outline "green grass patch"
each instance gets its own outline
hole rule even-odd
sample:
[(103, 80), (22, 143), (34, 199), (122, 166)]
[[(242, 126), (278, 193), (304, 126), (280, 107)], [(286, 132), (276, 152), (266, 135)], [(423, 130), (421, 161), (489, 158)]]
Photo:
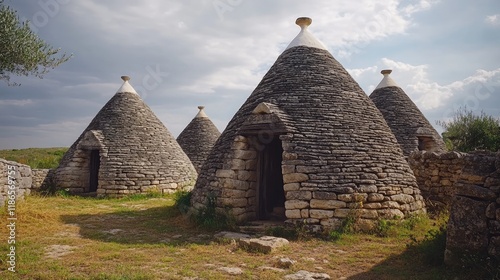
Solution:
[(41, 169), (45, 169), (56, 168), (59, 164), (64, 154), (69, 148), (28, 148), (25, 149), (0, 150), (0, 158), (28, 165), (32, 168)]

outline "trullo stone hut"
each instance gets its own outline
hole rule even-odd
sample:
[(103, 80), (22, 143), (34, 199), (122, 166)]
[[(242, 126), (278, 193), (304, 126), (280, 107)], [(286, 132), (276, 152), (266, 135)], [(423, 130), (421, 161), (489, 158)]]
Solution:
[(163, 124), (143, 101), (128, 81), (129, 77), (123, 76), (124, 83), (115, 94), (99, 112), (64, 156), (60, 165), (56, 170), (55, 181), (58, 188), (68, 189), (73, 193), (95, 193), (99, 195), (118, 196), (128, 194), (145, 192), (151, 190), (160, 190), (164, 192), (170, 192), (193, 185), (197, 175), (193, 166), (174, 138)]
[(446, 151), (445, 144), (440, 136), (414, 103), (403, 90), (390, 76), (391, 70), (382, 70), (383, 79), (371, 94), (370, 97), (382, 114), (395, 136), (402, 149), (405, 156), (407, 156), (413, 151), (422, 150), (434, 152), (442, 152)]
[(204, 106), (198, 106), (199, 112), (194, 118), (180, 134), (177, 138), (177, 141), (181, 147), (190, 159), (198, 172), (208, 156), (212, 148), (220, 135), (219, 131), (204, 111)]
[(377, 108), (344, 68), (307, 29), (311, 22), (311, 18), (298, 18), (296, 22), (301, 28), (300, 32), (279, 57), (250, 96), (233, 117), (215, 145), (200, 173), (192, 195), (193, 209), (202, 209), (210, 199), (220, 210), (227, 209), (237, 220), (274, 219), (308, 223), (312, 228), (337, 227), (350, 213), (357, 212), (360, 224), (371, 225), (379, 218), (405, 217), (412, 213), (424, 211), (424, 204), (414, 177), (394, 136)]

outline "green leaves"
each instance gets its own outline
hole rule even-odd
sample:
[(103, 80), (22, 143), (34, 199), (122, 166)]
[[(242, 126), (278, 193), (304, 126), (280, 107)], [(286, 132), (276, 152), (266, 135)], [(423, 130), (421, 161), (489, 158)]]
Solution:
[(19, 85), (10, 82), (11, 75), (25, 76), (32, 75), (41, 78), (50, 70), (71, 58), (72, 55), (60, 54), (60, 49), (54, 49), (39, 37), (31, 30), (28, 22), (20, 22), (16, 12), (7, 6), (1, 1), (0, 7), (0, 80), (4, 80), (10, 85)]
[(498, 151), (500, 148), (500, 120), (487, 115), (482, 111), (480, 115), (476, 115), (471, 111), (469, 111), (465, 108), (460, 108), (454, 115), (453, 120), (447, 122), (439, 121), (436, 123), (445, 129), (442, 135), (448, 149), (464, 152), (468, 152), (476, 150), (483, 150)]

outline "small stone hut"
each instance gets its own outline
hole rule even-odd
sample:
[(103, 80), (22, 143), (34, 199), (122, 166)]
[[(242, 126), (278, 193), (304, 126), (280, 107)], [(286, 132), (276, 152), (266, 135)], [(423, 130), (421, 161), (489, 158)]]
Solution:
[(192, 205), (194, 209), (203, 209), (209, 200), (220, 210), (229, 209), (230, 214), (240, 221), (269, 219), (290, 222), (306, 222), (311, 228), (338, 227), (345, 218), (355, 211), (359, 217), (360, 224), (371, 225), (379, 218), (402, 218), (412, 213), (425, 211), (424, 204), (414, 176), (395, 138), (378, 109), (344, 68), (308, 30), (312, 20), (308, 18), (298, 18), (296, 22), (302, 29), (276, 61), (224, 130), (202, 168), (192, 194)]
[(124, 83), (115, 94), (99, 112), (63, 157), (61, 163), (55, 173), (55, 183), (58, 188), (67, 189), (72, 193), (95, 193), (99, 195), (117, 196), (154, 190), (159, 190), (163, 192), (172, 192), (178, 189), (193, 185), (197, 174), (189, 159), (169, 131), (144, 102), (129, 83), (129, 77), (123, 76)]
[(407, 156), (413, 151), (422, 150), (433, 152), (446, 152), (446, 147), (441, 137), (410, 98), (406, 94), (403, 90), (390, 76), (391, 70), (382, 70), (381, 72), (384, 76), (382, 80), (371, 94), (370, 98), (381, 112), (396, 138), (403, 151), (404, 155)]
[(199, 112), (181, 133), (177, 136), (177, 141), (186, 154), (188, 156), (198, 172), (208, 156), (212, 148), (220, 135), (219, 131), (204, 111), (204, 106), (198, 106)]

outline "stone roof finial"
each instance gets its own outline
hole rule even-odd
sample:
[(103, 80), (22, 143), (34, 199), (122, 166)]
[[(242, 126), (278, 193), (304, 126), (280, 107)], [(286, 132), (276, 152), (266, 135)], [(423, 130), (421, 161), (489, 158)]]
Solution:
[(319, 41), (309, 32), (307, 27), (312, 23), (312, 19), (308, 17), (300, 17), (296, 19), (295, 23), (299, 26), (300, 26), (301, 30), (299, 33), (292, 41), (287, 47), (286, 49), (289, 49), (293, 47), (300, 46), (312, 47), (321, 49), (326, 50), (326, 48), (324, 44)]
[(382, 80), (377, 86), (374, 90), (386, 87), (393, 87), (391, 86), (399, 87), (395, 81), (388, 75), (392, 73), (392, 70), (388, 69), (385, 69), (380, 72), (384, 75), (384, 76)]
[(208, 118), (208, 117), (204, 111), (205, 106), (198, 106), (199, 111), (200, 110), (196, 116), (194, 117), (197, 118)]
[(312, 23), (312, 19), (308, 17), (300, 17), (296, 19), (295, 23), (303, 29), (308, 27)]
[(124, 82), (120, 88), (118, 89), (117, 93), (123, 93), (127, 92), (132, 93), (138, 94), (137, 93), (133, 87), (132, 87), (128, 81), (130, 80), (130, 77), (125, 75), (123, 76), (121, 76), (121, 78)]

